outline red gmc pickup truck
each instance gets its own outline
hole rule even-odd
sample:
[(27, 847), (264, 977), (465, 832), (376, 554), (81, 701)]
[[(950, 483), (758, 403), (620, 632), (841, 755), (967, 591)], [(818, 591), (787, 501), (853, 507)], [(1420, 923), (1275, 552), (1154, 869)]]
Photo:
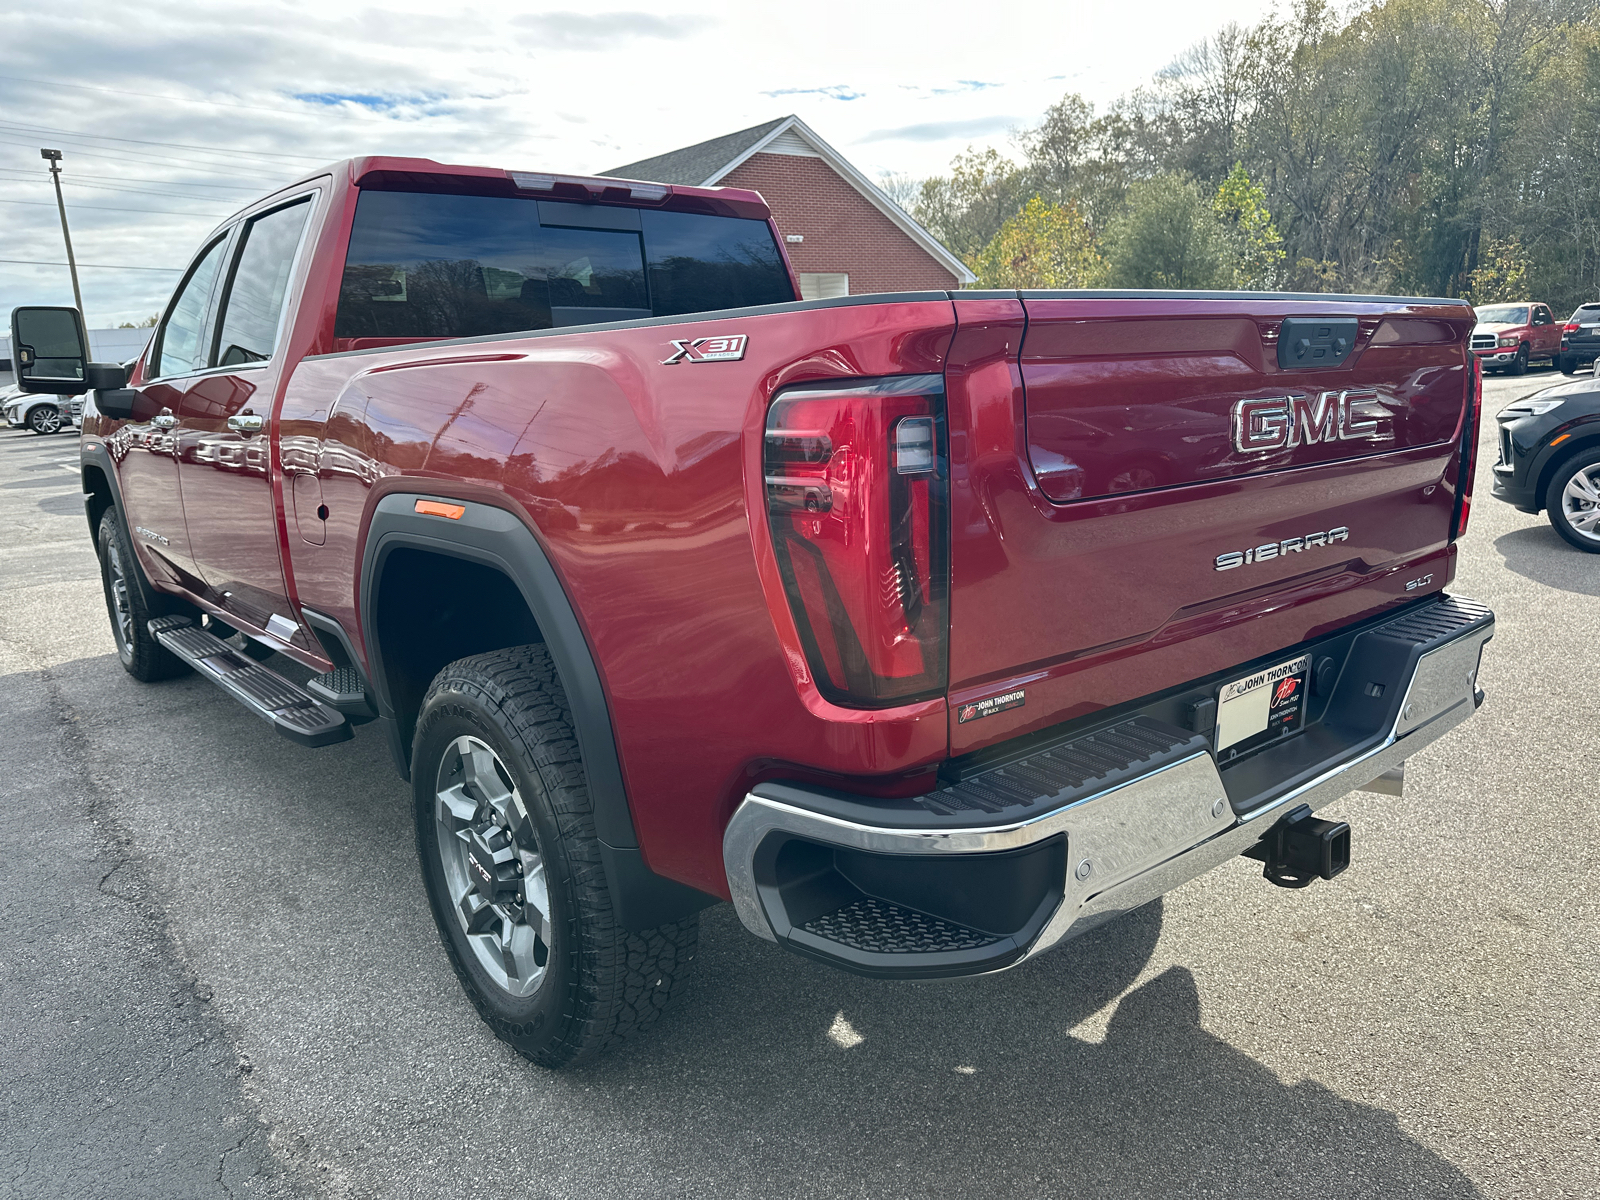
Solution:
[(1477, 325), (1472, 334), (1470, 345), (1483, 370), (1505, 370), (1514, 375), (1525, 375), (1531, 360), (1548, 360), (1559, 366), (1563, 348), (1563, 327), (1557, 324), (1548, 305), (1535, 302), (1516, 302), (1481, 306), (1475, 310)]
[(1355, 788), (1397, 792), (1404, 760), (1474, 713), (1491, 612), (1447, 591), (1468, 519), (1481, 391), (1465, 304), (1441, 299), (1230, 293), (930, 291), (800, 302), (777, 232), (758, 194), (367, 158), (339, 163), (247, 208), (205, 240), (134, 372), (87, 362), (73, 309), (20, 309), (12, 316), (23, 382), (35, 390), (88, 387), (81, 476), (121, 663), (141, 681), (195, 670), (303, 746), (323, 746), (374, 722), (412, 788), (423, 881), (454, 970), (485, 1020), (518, 1051), (549, 1067), (578, 1062), (654, 1019), (694, 956), (699, 909), (729, 900), (751, 934), (864, 976), (941, 979), (1009, 968), (1243, 853), (1284, 887), (1335, 876), (1349, 861), (1349, 827), (1312, 813)]

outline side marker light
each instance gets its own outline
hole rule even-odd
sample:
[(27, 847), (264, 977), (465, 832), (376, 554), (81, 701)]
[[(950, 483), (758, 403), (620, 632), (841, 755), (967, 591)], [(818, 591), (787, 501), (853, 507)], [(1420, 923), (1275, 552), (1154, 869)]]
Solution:
[(414, 511), (420, 514), (442, 517), (453, 520), (459, 520), (465, 513), (465, 507), (461, 505), (418, 499), (414, 505)]

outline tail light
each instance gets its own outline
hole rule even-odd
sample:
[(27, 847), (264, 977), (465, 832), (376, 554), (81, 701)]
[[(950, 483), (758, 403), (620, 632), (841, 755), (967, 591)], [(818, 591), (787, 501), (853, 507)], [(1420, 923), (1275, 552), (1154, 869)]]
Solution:
[(1562, 330), (1564, 334), (1576, 332), (1580, 329), (1580, 324), (1576, 322), (1569, 322), (1563, 325)]
[(1452, 542), (1466, 533), (1469, 521), (1482, 411), (1482, 361), (1474, 355), (1471, 368), (1472, 376), (1468, 393), (1469, 410), (1463, 423), (1463, 442), (1459, 459), (1460, 469), (1457, 486), (1458, 500), (1451, 538)]
[(947, 675), (948, 599), (948, 476), (942, 376), (925, 375), (856, 382), (801, 385), (781, 392), (770, 405), (765, 431), (763, 463), (769, 522), (785, 591), (813, 677), (825, 697), (839, 704), (882, 708), (944, 693)]

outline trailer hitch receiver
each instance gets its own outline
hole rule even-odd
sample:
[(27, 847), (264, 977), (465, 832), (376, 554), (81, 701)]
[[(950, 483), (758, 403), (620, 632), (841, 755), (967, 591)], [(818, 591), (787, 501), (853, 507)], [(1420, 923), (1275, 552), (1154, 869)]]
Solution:
[(1309, 806), (1301, 805), (1287, 814), (1245, 855), (1264, 862), (1263, 877), (1275, 885), (1290, 888), (1304, 888), (1317, 879), (1332, 879), (1348, 867), (1350, 860), (1350, 828), (1347, 823), (1327, 821), (1314, 817)]

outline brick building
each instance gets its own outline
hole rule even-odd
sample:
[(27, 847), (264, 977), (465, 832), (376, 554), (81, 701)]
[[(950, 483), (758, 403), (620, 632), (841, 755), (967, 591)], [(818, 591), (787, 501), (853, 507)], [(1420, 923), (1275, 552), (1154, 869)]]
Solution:
[(729, 186), (759, 191), (768, 202), (799, 278), (804, 299), (854, 294), (960, 288), (975, 281), (971, 271), (878, 188), (799, 119), (792, 115), (765, 124), (602, 172), (606, 176), (689, 186)]

